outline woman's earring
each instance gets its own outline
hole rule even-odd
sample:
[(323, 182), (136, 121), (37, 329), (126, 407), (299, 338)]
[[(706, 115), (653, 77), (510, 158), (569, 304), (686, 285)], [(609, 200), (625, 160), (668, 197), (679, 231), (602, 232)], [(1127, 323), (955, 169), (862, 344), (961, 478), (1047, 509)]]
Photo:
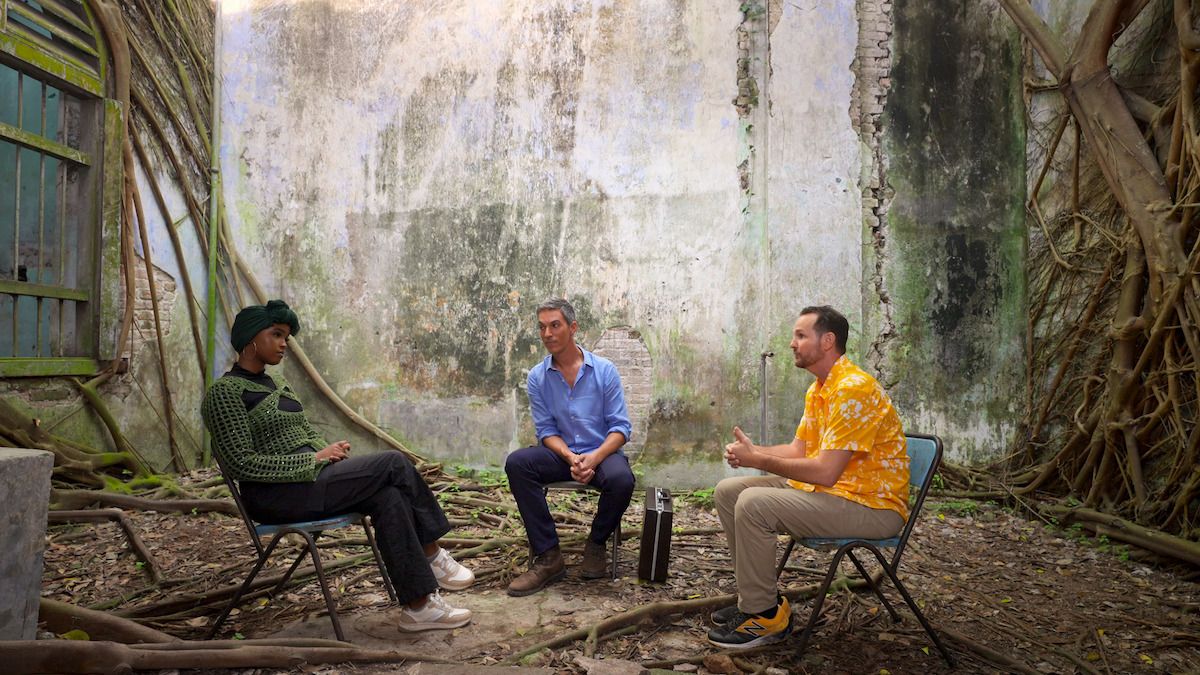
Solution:
[(255, 347), (254, 348), (254, 355), (252, 356), (246, 357), (249, 358), (255, 358), (257, 355), (257, 345), (255, 342), (251, 342), (251, 346)]

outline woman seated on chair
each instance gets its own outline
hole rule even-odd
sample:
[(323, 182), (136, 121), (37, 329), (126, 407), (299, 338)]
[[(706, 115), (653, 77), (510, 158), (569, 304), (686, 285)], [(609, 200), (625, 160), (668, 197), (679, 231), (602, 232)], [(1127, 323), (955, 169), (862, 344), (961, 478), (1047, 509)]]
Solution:
[(281, 376), (266, 372), (266, 366), (280, 363), (287, 349), (287, 338), (300, 332), (298, 317), (282, 300), (273, 300), (264, 305), (247, 306), (238, 313), (231, 330), (231, 344), (240, 356), (232, 368), (209, 387), (202, 405), (203, 419), (213, 438), (213, 447), (230, 478), (237, 480), (249, 515), (259, 522), (274, 524), (318, 520), (348, 513), (363, 513), (371, 518), (388, 575), (403, 606), (398, 627), (405, 631), (458, 628), (470, 622), (470, 610), (450, 607), (437, 589), (463, 590), (474, 581), (473, 572), (457, 563), (437, 542), (451, 527), (428, 485), (403, 453), (392, 450), (349, 458), (350, 444), (343, 440), (328, 445), (310, 426), (295, 392)]

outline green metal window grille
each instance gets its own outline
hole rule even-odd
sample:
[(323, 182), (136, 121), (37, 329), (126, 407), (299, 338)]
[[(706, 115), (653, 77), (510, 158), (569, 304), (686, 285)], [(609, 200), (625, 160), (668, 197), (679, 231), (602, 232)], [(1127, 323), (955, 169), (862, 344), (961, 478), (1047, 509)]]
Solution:
[(0, 376), (86, 374), (96, 372), (100, 349), (98, 326), (102, 239), (100, 189), (105, 157), (105, 112), (112, 107), (103, 101), (102, 53), (85, 6), (78, 0), (0, 0), (0, 325)]

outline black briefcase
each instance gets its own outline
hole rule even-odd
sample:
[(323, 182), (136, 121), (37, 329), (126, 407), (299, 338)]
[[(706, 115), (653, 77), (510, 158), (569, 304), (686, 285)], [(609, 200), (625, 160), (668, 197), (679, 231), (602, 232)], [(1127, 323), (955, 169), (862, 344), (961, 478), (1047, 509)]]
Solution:
[(666, 488), (647, 488), (644, 520), (639, 554), (638, 577), (643, 580), (661, 582), (666, 580), (672, 530), (673, 510), (670, 492)]

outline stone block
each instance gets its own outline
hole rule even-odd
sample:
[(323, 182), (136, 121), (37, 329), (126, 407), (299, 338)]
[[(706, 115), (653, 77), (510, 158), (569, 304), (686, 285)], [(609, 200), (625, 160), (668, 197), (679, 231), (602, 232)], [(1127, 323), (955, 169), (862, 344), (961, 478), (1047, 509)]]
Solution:
[(26, 449), (0, 448), (0, 502), (3, 506), (3, 516), (0, 520), (0, 588), (0, 641), (36, 639), (49, 495), (53, 456), (50, 452)]

